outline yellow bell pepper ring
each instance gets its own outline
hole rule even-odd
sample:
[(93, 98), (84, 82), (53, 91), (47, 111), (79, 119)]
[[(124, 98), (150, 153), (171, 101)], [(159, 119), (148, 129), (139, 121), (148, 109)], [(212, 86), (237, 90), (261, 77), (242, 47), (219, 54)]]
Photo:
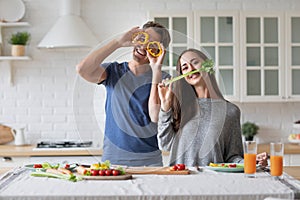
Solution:
[(137, 32), (133, 34), (132, 37), (132, 43), (137, 43), (142, 45), (147, 43), (149, 39), (149, 37), (148, 33), (144, 32)]
[(151, 41), (153, 42), (149, 42), (146, 49), (147, 49), (147, 50), (150, 54), (151, 55), (154, 57), (159, 57), (162, 53), (162, 49), (160, 43), (157, 41)]

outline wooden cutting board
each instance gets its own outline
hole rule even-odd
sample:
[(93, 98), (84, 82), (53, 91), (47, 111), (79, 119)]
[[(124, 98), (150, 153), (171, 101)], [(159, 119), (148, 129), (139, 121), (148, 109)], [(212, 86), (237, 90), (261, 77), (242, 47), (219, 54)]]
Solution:
[(85, 180), (125, 180), (132, 179), (132, 175), (130, 174), (124, 174), (126, 175), (110, 176), (84, 176), (78, 175), (80, 176)]
[(169, 167), (129, 167), (125, 169), (125, 172), (129, 174), (150, 174), (167, 175), (185, 175), (190, 174), (190, 171), (188, 169), (184, 170), (173, 171), (169, 170), (171, 168)]
[(12, 133), (11, 132), (11, 128), (7, 126), (3, 125), (0, 124), (0, 144), (4, 144), (10, 142), (14, 140), (14, 137)]

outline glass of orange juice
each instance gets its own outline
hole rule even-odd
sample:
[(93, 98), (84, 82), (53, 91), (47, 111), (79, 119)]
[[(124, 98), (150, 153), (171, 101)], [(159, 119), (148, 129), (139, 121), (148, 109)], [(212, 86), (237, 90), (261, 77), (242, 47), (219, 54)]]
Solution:
[(282, 142), (279, 142), (275, 143), (270, 143), (270, 156), (271, 172), (271, 176), (279, 177), (282, 176), (283, 170), (283, 161), (284, 149), (284, 145)]
[(245, 141), (244, 144), (244, 172), (245, 176), (250, 177), (255, 177), (256, 171), (256, 159), (257, 149), (257, 145), (256, 141)]

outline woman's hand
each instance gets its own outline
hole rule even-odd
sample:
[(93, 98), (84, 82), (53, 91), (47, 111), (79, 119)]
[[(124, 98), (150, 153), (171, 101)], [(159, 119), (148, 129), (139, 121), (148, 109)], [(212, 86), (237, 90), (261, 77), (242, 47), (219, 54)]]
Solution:
[[(166, 86), (164, 83), (165, 80), (163, 80), (163, 82), (158, 84), (158, 90), (159, 96), (161, 103), (161, 109), (164, 111), (168, 111), (171, 107), (171, 105), (173, 97), (173, 93), (171, 87), (172, 89), (172, 84), (170, 84)], [(167, 78), (166, 80), (168, 80)]]
[(151, 65), (152, 70), (161, 70), (162, 65), (165, 55), (166, 51), (162, 43), (160, 43), (161, 48), (162, 52), (160, 56), (156, 57), (153, 57), (147, 50), (147, 57), (149, 61), (150, 67)]
[(262, 152), (264, 153), (257, 154), (256, 159), (257, 164), (258, 164), (264, 167), (268, 166), (268, 156), (266, 152)]
[(132, 41), (133, 38), (132, 38), (135, 33), (138, 32), (142, 31), (142, 29), (141, 29), (137, 26), (138, 27), (134, 27), (125, 33), (117, 39), (117, 43), (118, 42), (120, 46), (125, 47), (132, 46), (134, 45)]

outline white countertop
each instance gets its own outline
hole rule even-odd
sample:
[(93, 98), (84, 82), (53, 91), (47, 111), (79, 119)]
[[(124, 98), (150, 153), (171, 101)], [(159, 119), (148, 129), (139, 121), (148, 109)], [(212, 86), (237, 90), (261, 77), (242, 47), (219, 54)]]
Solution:
[[(115, 180), (111, 181), (105, 180), (87, 180), (76, 182), (70, 182), (64, 180), (40, 177), (34, 177), (30, 176), (30, 171), (26, 171), (17, 177), (7, 185), (0, 189), (0, 198), (5, 200), (12, 199), (48, 199), (73, 199), (129, 199), (219, 199), (252, 199), (264, 199), (268, 197), (290, 199), (294, 199), (294, 192), (285, 184), (275, 179), (265, 172), (258, 172), (256, 178), (246, 178), (243, 173), (223, 173), (206, 170), (203, 172), (197, 172), (187, 175), (133, 175), (133, 179), (129, 180)], [(298, 193), (300, 190), (300, 182), (285, 174), (284, 180), (291, 182), (298, 187)]]

